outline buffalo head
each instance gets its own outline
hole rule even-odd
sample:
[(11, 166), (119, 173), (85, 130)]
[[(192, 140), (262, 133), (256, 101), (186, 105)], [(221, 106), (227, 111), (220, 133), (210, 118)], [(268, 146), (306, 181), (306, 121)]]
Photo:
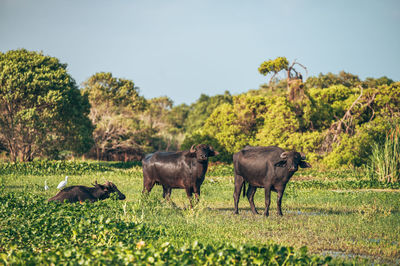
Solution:
[(192, 146), (189, 152), (192, 156), (197, 158), (198, 161), (207, 161), (209, 156), (210, 157), (212, 156), (216, 156), (220, 153), (213, 149), (213, 147), (205, 144), (201, 144), (197, 145), (192, 145)]
[(97, 183), (97, 181), (95, 181), (95, 185), (94, 183), (95, 188), (101, 192), (101, 196), (100, 199), (105, 199), (110, 197), (110, 194), (115, 193), (119, 194), (118, 195), (118, 199), (120, 200), (124, 200), (126, 198), (124, 194), (120, 192), (116, 186), (116, 185), (109, 181), (108, 181), (103, 185)]
[(294, 151), (286, 151), (280, 154), (280, 161), (274, 165), (276, 166), (285, 167), (291, 172), (296, 172), (298, 169), (298, 165), (302, 168), (310, 168), (311, 166), (309, 163), (305, 162), (306, 158), (305, 154)]

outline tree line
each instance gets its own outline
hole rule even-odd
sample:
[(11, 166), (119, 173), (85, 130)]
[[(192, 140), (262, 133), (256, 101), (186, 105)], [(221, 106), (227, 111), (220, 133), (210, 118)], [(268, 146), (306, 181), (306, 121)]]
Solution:
[[(400, 83), (386, 77), (361, 79), (357, 76), (343, 71), (337, 74), (329, 73), (303, 79), (303, 74), (307, 74), (306, 67), (295, 61), (290, 63), (284, 56), (263, 62), (258, 69), (259, 73), (270, 76), (268, 83), (261, 85), (259, 89), (232, 96), (227, 90), (224, 94), (211, 96), (202, 94), (195, 103), (174, 106), (173, 101), (167, 96), (148, 99), (140, 95), (140, 91), (131, 80), (115, 77), (110, 73), (99, 72), (94, 74), (79, 87), (67, 71), (67, 65), (62, 63), (57, 58), (21, 49), (0, 53), (0, 151), (12, 161), (30, 161), (36, 158), (60, 159), (83, 155), (87, 158), (124, 161), (139, 160), (147, 153), (159, 150), (174, 150), (190, 148), (193, 143), (211, 144), (220, 154), (215, 160), (231, 163), (233, 153), (247, 145), (276, 145), (286, 149), (295, 149), (307, 153), (312, 161), (319, 161), (333, 167), (344, 165), (363, 165), (371, 152), (371, 143), (383, 142), (390, 128), (399, 123), (400, 111)], [(285, 78), (277, 78), (283, 71)]]

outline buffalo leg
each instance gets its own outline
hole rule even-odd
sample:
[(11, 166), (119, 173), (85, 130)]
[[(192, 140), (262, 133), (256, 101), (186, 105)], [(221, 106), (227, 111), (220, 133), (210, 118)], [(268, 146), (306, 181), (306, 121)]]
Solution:
[(146, 193), (144, 192), (150, 193), (150, 192), (155, 184), (155, 181), (153, 181), (148, 178), (144, 178), (143, 183), (143, 188), (142, 193)]
[(270, 201), (270, 197), (271, 187), (270, 186), (266, 186), (265, 189), (265, 207), (264, 216), (269, 216), (269, 211)]
[(258, 213), (255, 206), (254, 201), (254, 196), (257, 188), (256, 187), (251, 185), (250, 183), (247, 191), (247, 197), (250, 204), (251, 210), (253, 214), (258, 214)]
[(190, 203), (190, 207), (193, 208), (192, 201), (192, 197), (193, 189), (190, 187), (186, 188), (185, 189), (186, 193)]
[(195, 186), (194, 188), (194, 192), (196, 200), (197, 203), (199, 201), (200, 193), (200, 186)]
[(282, 216), (281, 203), (284, 191), (284, 188), (280, 188), (282, 189), (278, 189), (277, 192), (277, 214)]
[(244, 180), (242, 176), (235, 174), (235, 181), (234, 179), (235, 185), (233, 197), (234, 199), (234, 214), (238, 214), (238, 206), (240, 198), (240, 194), (244, 183)]
[[(265, 193), (265, 207), (264, 216), (269, 216), (270, 198), (271, 191), (272, 187), (272, 184), (267, 181), (264, 185)], [(269, 161), (268, 166), (268, 170), (266, 178), (266, 180), (273, 180), (276, 178), (275, 171), (275, 167)], [(276, 191), (278, 191), (277, 189)]]
[(167, 200), (170, 200), (170, 197), (172, 189), (169, 187), (167, 187), (163, 185), (163, 198)]

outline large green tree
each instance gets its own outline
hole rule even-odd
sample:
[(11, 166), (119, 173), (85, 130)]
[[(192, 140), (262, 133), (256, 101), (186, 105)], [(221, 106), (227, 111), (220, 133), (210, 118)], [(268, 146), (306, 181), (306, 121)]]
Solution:
[(146, 101), (143, 97), (139, 95), (139, 88), (135, 86), (134, 82), (130, 80), (126, 79), (113, 77), (112, 73), (106, 72), (99, 72), (90, 77), (88, 80), (83, 83), (83, 91), (89, 93), (89, 99), (91, 104), (93, 108), (104, 105), (112, 109), (123, 107), (127, 107), (133, 110), (137, 111), (144, 110), (146, 105)]
[(131, 80), (113, 77), (112, 73), (99, 72), (95, 74), (83, 83), (82, 93), (88, 94), (91, 106), (90, 114), (90, 118), (95, 126), (93, 136), (95, 144), (92, 149), (90, 154), (97, 159), (112, 160), (119, 160), (136, 159), (142, 155), (148, 141), (148, 136), (154, 135), (149, 127), (146, 127), (140, 117), (140, 114), (147, 108), (147, 102), (143, 97), (139, 95), (139, 90)]
[(0, 139), (8, 150), (12, 160), (30, 161), (39, 156), (47, 156), (54, 157), (58, 155), (60, 151), (69, 150), (79, 154), (85, 152), (93, 145), (91, 136), (93, 128), (88, 116), (90, 108), (87, 96), (81, 94), (75, 82), (67, 71), (67, 65), (61, 63), (57, 58), (44, 55), (40, 53), (20, 49), (9, 51), (5, 53), (0, 53)]

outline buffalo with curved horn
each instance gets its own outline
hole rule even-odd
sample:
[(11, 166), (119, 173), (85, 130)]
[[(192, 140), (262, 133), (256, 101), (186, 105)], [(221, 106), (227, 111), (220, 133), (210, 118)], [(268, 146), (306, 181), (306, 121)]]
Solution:
[(244, 188), (243, 195), (245, 195), (245, 183), (249, 183), (247, 195), (253, 214), (258, 214), (254, 204), (254, 195), (257, 188), (264, 188), (265, 196), (265, 208), (264, 215), (268, 217), (269, 213), (270, 197), (271, 191), (277, 191), (277, 203), (278, 215), (282, 215), (281, 204), (282, 199), (285, 188), (290, 179), (299, 167), (304, 168), (312, 167), (309, 163), (305, 162), (306, 159), (305, 154), (294, 151), (285, 151), (277, 146), (261, 147), (254, 147), (248, 146), (237, 153), (233, 155), (233, 159), (235, 174), (235, 181), (234, 200), (235, 214), (238, 214), (238, 205), (242, 187)]
[(159, 151), (148, 155), (142, 160), (143, 170), (143, 193), (149, 193), (155, 184), (159, 184), (163, 186), (163, 197), (169, 199), (173, 188), (185, 189), (187, 195), (191, 203), (192, 194), (195, 194), (196, 199), (199, 199), (200, 193), (200, 187), (203, 183), (208, 166), (208, 158), (220, 154), (211, 146), (203, 144), (193, 145), (188, 151), (166, 152), (161, 152)]

